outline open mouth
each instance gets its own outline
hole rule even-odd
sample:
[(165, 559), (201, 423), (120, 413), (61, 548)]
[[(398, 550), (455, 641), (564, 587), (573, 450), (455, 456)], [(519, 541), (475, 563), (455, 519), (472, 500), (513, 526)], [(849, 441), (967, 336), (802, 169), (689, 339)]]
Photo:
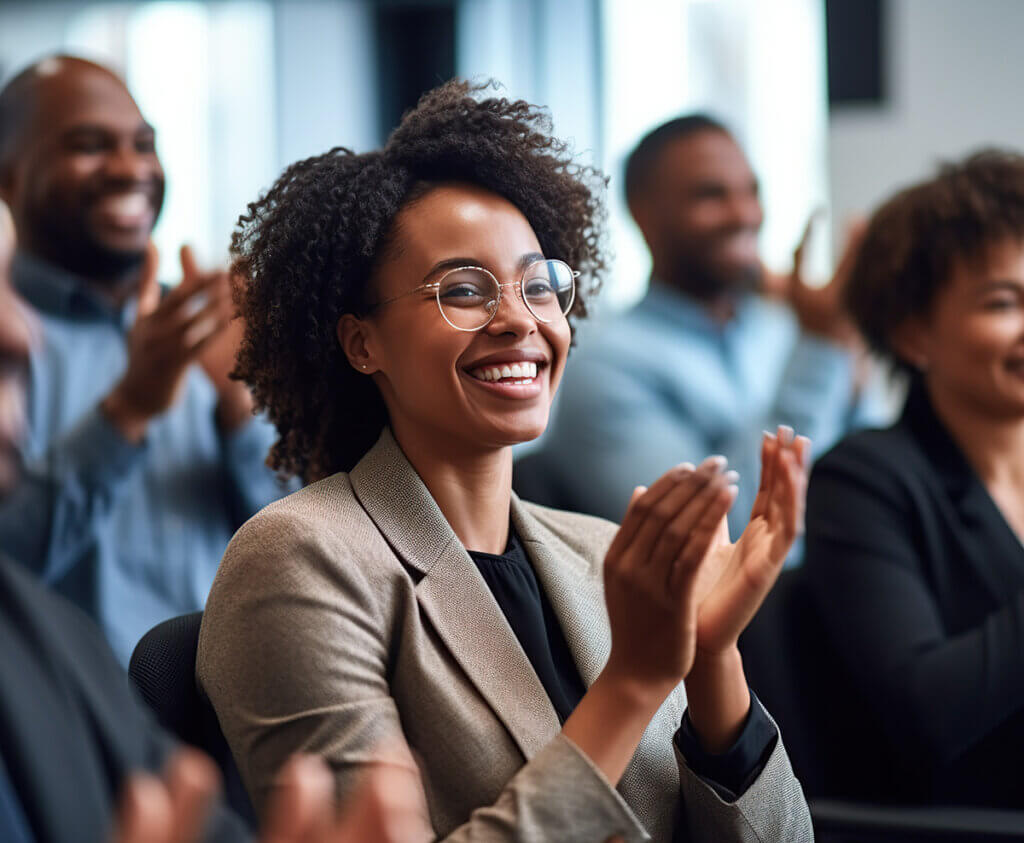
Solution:
[(95, 206), (100, 215), (110, 224), (116, 228), (129, 229), (136, 229), (150, 225), (154, 216), (151, 199), (147, 193), (140, 191), (133, 191), (123, 193), (107, 195), (96, 202)]
[(509, 385), (531, 385), (536, 379), (539, 371), (545, 365), (527, 361), (522, 362), (483, 366), (469, 370), (469, 374), (475, 379), (486, 382)]

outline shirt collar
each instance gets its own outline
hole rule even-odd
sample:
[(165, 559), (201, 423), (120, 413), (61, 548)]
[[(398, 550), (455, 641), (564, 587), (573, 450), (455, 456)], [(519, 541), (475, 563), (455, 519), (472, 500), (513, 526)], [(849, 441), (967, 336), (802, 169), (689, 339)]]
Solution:
[(648, 292), (639, 306), (650, 316), (670, 322), (677, 329), (711, 335), (718, 337), (742, 328), (751, 318), (756, 307), (754, 294), (745, 294), (738, 299), (735, 316), (724, 324), (712, 318), (705, 304), (652, 276)]
[(134, 297), (119, 308), (115, 308), (100, 296), (90, 290), (85, 280), (61, 268), (23, 252), (18, 252), (15, 256), (12, 267), (12, 277), (16, 290), (37, 310), (46, 314), (71, 317), (87, 320), (112, 321), (125, 327), (131, 324), (136, 306)]

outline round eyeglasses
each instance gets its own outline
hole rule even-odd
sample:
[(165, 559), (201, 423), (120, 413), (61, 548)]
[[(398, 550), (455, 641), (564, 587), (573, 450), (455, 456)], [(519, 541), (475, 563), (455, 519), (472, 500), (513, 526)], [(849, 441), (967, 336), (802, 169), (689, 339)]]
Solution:
[(491, 272), (479, 266), (466, 266), (449, 269), (435, 281), (423, 284), (398, 296), (379, 302), (376, 307), (382, 306), (417, 292), (432, 290), (442, 316), (449, 325), (460, 331), (475, 331), (483, 328), (492, 321), (499, 308), (503, 287), (517, 286), (520, 296), (533, 317), (540, 322), (549, 323), (568, 315), (575, 298), (575, 279), (580, 275), (561, 260), (538, 260), (528, 265), (519, 281), (501, 284)]

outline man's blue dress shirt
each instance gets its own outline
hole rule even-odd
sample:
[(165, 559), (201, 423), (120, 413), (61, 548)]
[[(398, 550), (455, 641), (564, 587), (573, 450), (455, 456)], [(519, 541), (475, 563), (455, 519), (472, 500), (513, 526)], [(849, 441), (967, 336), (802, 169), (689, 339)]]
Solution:
[(276, 435), (272, 426), (257, 417), (232, 433), (221, 433), (214, 415), (219, 396), (199, 366), (190, 366), (181, 395), (168, 412), (152, 421), (141, 445), (127, 442), (99, 410), (99, 404), (125, 372), (128, 359), (126, 338), (134, 317), (134, 301), (117, 311), (89, 291), (78, 278), (20, 254), (14, 264), (14, 285), (40, 316), (44, 336), (30, 360), (27, 439), (24, 449), (25, 475), (17, 491), (0, 505), (0, 547), (98, 620), (119, 659), (126, 665), (135, 644), (150, 627), (169, 617), (202, 608), (224, 549), (237, 527), (257, 510), (286, 492), (263, 462)]
[(709, 455), (722, 454), (740, 475), (738, 497), (728, 518), (734, 539), (746, 525), (759, 483), (762, 432), (784, 423), (812, 439), (814, 454), (823, 452), (851, 427), (884, 422), (888, 414), (884, 400), (854, 396), (854, 355), (832, 343), (803, 334), (789, 309), (752, 294), (741, 301), (733, 319), (721, 325), (697, 302), (655, 280), (637, 307), (607, 322), (585, 327), (578, 352), (571, 354), (555, 417), (542, 449), (544, 479), (558, 489), (560, 506), (620, 521), (636, 485), (649, 485), (673, 465), (686, 461), (698, 464)]

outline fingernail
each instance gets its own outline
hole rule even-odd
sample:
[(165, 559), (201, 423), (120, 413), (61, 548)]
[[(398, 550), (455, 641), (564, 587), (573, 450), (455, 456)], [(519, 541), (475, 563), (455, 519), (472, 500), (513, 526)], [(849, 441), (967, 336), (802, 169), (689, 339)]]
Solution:
[(688, 462), (679, 463), (675, 468), (680, 471), (694, 471), (695, 467), (692, 463)]
[(792, 443), (794, 436), (794, 431), (792, 427), (783, 425), (779, 427), (779, 438), (783, 445), (788, 445)]
[(727, 491), (734, 500), (739, 491), (738, 486), (734, 485), (730, 485), (727, 487)]
[(727, 460), (725, 456), (719, 455), (713, 455), (706, 460), (707, 464), (719, 471), (723, 470), (727, 464)]
[(733, 470), (731, 470), (725, 473), (724, 478), (727, 484), (736, 484), (739, 479), (739, 473)]

